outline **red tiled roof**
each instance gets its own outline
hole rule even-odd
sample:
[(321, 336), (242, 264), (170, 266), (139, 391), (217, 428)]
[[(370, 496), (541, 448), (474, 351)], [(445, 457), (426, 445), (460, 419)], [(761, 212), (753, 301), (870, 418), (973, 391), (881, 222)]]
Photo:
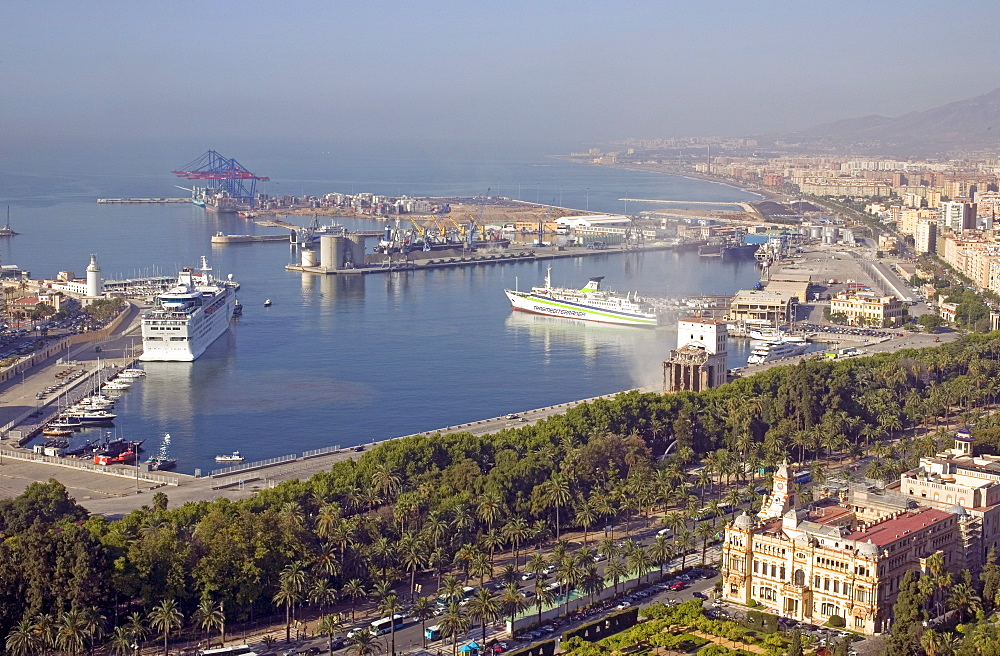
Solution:
[(891, 519), (876, 524), (862, 531), (857, 531), (845, 537), (847, 539), (862, 542), (870, 541), (878, 546), (883, 547), (907, 536), (915, 533), (935, 523), (946, 519), (955, 515), (951, 513), (931, 508), (921, 508), (913, 511), (909, 511)]

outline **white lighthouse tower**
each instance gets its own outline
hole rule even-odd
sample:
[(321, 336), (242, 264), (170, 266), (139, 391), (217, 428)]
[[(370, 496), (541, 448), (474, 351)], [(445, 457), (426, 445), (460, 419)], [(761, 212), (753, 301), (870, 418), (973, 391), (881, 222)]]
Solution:
[(92, 298), (97, 298), (103, 296), (103, 282), (100, 275), (101, 270), (96, 258), (96, 254), (91, 254), (91, 259), (90, 263), (87, 267), (86, 272), (87, 297)]

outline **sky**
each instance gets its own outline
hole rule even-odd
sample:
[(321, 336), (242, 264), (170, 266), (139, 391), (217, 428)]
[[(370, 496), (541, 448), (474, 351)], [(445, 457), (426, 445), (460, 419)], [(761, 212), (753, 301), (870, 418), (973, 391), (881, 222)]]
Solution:
[(275, 140), (485, 141), (511, 144), (533, 142), (585, 146), (619, 138), (757, 134), (793, 131), (830, 121), (873, 113), (894, 116), (986, 93), (1000, 85), (994, 23), (996, 3), (971, 0), (954, 5), (918, 0), (902, 2), (700, 1), (450, 1), (176, 0), (157, 2), (5, 0), (0, 32), (0, 140), (14, 140), (235, 138), (256, 135)]

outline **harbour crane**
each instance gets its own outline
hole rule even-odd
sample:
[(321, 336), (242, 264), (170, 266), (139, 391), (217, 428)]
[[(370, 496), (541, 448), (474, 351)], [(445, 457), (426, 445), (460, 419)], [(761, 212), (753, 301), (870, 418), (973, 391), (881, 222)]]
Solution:
[(258, 181), (268, 181), (269, 177), (255, 175), (234, 159), (227, 158), (213, 150), (209, 150), (198, 158), (177, 170), (171, 172), (179, 177), (196, 181), (205, 181), (207, 191), (218, 193), (222, 192), (240, 202), (245, 202), (252, 207), (256, 198), (256, 185)]

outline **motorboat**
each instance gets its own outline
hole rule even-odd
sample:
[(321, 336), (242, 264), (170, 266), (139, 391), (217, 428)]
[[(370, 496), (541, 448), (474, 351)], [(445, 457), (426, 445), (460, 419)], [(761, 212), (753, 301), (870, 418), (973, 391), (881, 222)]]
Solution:
[(227, 454), (217, 455), (214, 459), (218, 462), (243, 462), (245, 458), (239, 451), (235, 451), (231, 454)]

